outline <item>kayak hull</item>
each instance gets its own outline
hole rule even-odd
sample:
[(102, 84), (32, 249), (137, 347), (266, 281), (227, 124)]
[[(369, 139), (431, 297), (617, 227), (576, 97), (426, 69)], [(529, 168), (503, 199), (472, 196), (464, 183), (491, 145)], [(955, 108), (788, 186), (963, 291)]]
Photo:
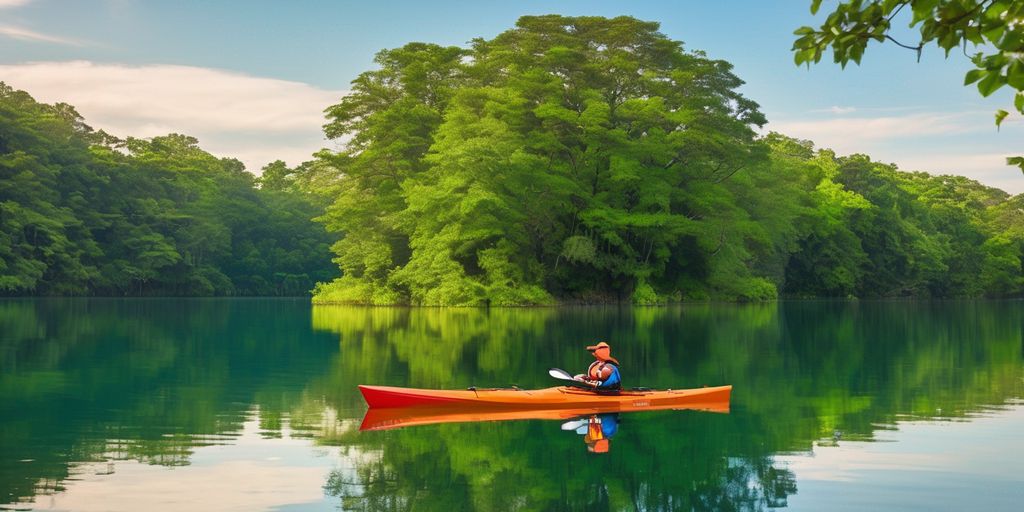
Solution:
[(536, 390), (507, 389), (451, 390), (435, 390), (379, 386), (360, 385), (359, 388), (370, 409), (404, 408), (432, 408), (436, 409), (469, 407), (481, 410), (509, 409), (516, 410), (585, 409), (600, 412), (610, 412), (681, 407), (702, 404), (729, 403), (732, 386), (722, 386), (675, 390), (624, 390), (611, 392), (587, 390), (571, 387), (555, 387)]
[(360, 431), (389, 430), (399, 428), (442, 423), (487, 422), (521, 420), (567, 420), (609, 412), (623, 413), (641, 411), (670, 410), (693, 410), (718, 413), (729, 413), (729, 398), (706, 399), (699, 401), (691, 401), (686, 404), (639, 406), (620, 403), (615, 411), (609, 411), (609, 407), (559, 408), (537, 409), (514, 407), (491, 407), (483, 408), (472, 405), (452, 405), (440, 407), (412, 407), (370, 408), (365, 415), (360, 427)]

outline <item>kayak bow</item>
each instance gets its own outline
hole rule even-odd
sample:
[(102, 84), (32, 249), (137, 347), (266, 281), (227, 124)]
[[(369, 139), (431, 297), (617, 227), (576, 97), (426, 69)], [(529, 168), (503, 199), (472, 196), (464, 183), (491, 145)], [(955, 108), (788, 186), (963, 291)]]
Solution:
[(419, 407), (442, 408), (463, 408), (469, 406), (479, 409), (496, 410), (518, 409), (523, 410), (586, 409), (601, 412), (631, 411), (659, 408), (700, 408), (699, 404), (728, 404), (732, 386), (723, 386), (676, 390), (644, 390), (596, 391), (567, 387), (557, 387), (535, 390), (506, 389), (436, 390), (360, 385), (359, 389), (370, 408), (396, 408)]

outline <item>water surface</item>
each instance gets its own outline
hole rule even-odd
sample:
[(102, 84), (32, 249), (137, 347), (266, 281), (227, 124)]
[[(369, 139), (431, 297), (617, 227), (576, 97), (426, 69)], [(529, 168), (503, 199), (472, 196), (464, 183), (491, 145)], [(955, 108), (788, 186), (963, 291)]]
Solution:
[[(793, 302), (753, 305), (700, 305), (664, 308), (434, 309), (311, 307), (306, 300), (133, 299), (0, 300), (0, 503), (3, 508), (56, 510), (743, 510), (785, 507), (796, 509), (1015, 510), (1024, 497), (1024, 302)], [(589, 361), (584, 346), (600, 339), (612, 343), (627, 385), (675, 388), (733, 384), (730, 414), (666, 411), (621, 415), (608, 454), (589, 453), (581, 435), (548, 421), (430, 425), (383, 432), (358, 432), (365, 408), (355, 386), (362, 383), (441, 388), (496, 386), (546, 387), (553, 384), (545, 372), (552, 365), (580, 371)]]

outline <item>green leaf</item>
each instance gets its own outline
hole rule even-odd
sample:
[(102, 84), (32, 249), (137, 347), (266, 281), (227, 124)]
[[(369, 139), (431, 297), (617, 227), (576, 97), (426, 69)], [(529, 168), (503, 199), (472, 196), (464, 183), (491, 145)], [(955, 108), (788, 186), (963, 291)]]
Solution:
[(965, 76), (964, 85), (968, 85), (977, 81), (986, 75), (987, 71), (980, 69), (974, 69), (967, 72)]
[(1006, 69), (1006, 81), (1010, 86), (1019, 91), (1024, 90), (1024, 65), (1019, 61), (1015, 60), (1008, 65)]
[(1019, 92), (1015, 95), (1014, 102), (1014, 106), (1020, 113), (1024, 114), (1024, 92)]
[(980, 27), (972, 26), (964, 29), (963, 34), (963, 38), (977, 46), (985, 43), (979, 28)]
[(929, 19), (933, 17), (935, 8), (939, 5), (939, 0), (918, 0), (911, 3), (913, 11), (913, 19), (910, 26), (916, 25), (920, 21)]
[(811, 6), (810, 7), (810, 11), (812, 15), (817, 14), (817, 13), (820, 8), (822, 1), (823, 0), (812, 0)]
[(978, 90), (983, 96), (988, 97), (1006, 83), (1004, 79), (998, 72), (989, 72), (978, 84)]
[(1001, 126), (1001, 124), (1008, 115), (1008, 111), (1000, 109), (995, 112), (995, 122), (997, 127)]
[(798, 65), (805, 63), (810, 64), (817, 54), (816, 50), (813, 48), (808, 48), (795, 52), (794, 59), (795, 63)]
[(1022, 172), (1024, 172), (1024, 156), (1017, 156), (1015, 157), (1007, 157), (1006, 161), (1007, 165), (1016, 166), (1021, 168)]
[(1006, 28), (1004, 24), (1001, 21), (999, 24), (990, 28), (986, 29), (983, 33), (984, 37), (989, 41), (995, 42), (1001, 39), (1004, 33)]
[(854, 46), (850, 48), (849, 58), (859, 65), (861, 61), (862, 56), (864, 47), (857, 45), (859, 46)]
[(1008, 6), (1006, 2), (1000, 1), (996, 1), (991, 4), (984, 12), (984, 19), (996, 21), (1001, 19), (1003, 13), (1007, 11)]

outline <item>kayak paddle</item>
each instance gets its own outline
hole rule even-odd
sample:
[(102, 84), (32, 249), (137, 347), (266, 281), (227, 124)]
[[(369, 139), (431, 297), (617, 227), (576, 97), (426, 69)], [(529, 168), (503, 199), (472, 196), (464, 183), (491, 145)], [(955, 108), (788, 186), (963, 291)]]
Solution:
[(564, 370), (556, 368), (551, 368), (548, 373), (552, 377), (556, 379), (565, 380), (576, 380), (573, 376)]
[(589, 422), (589, 418), (584, 418), (580, 419), (572, 420), (566, 422), (561, 425), (561, 430), (566, 431), (573, 431), (577, 430), (581, 427), (587, 426)]
[(564, 370), (556, 368), (551, 368), (548, 373), (553, 378), (566, 381), (566, 385), (585, 389), (594, 390), (595, 386), (575, 379), (573, 376)]

